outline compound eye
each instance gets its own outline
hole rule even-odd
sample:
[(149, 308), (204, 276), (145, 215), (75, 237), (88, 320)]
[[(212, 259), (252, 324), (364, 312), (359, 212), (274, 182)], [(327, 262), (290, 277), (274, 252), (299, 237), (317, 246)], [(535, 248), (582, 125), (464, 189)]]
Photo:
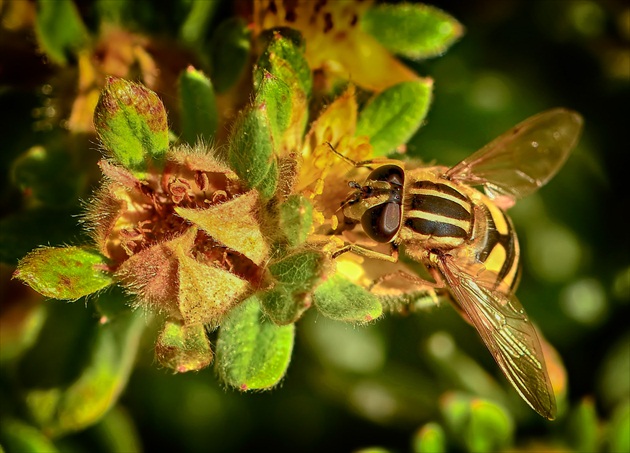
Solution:
[(386, 202), (375, 206), (365, 211), (361, 218), (361, 222), (364, 232), (373, 240), (380, 243), (387, 243), (393, 241), (401, 226), (401, 219), (402, 213), (401, 205), (393, 202)]
[(397, 165), (392, 165), (390, 164), (379, 167), (370, 173), (368, 180), (388, 182), (393, 185), (404, 186), (404, 171), (401, 167)]

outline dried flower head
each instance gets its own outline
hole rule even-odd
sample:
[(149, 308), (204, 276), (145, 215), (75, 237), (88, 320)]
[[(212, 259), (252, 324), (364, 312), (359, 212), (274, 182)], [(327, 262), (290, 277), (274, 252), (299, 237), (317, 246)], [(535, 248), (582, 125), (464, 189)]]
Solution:
[(123, 286), (136, 297), (136, 303), (167, 314), (188, 324), (205, 323), (216, 324), (225, 312), (260, 284), (262, 277), (260, 265), (270, 252), (259, 228), (259, 198), (257, 192), (246, 189), (231, 170), (214, 158), (204, 145), (193, 148), (184, 146), (170, 150), (163, 168), (160, 172), (148, 171), (142, 181), (123, 167), (104, 160), (99, 163), (106, 180), (90, 204), (86, 218), (99, 251), (112, 261), (112, 270)]

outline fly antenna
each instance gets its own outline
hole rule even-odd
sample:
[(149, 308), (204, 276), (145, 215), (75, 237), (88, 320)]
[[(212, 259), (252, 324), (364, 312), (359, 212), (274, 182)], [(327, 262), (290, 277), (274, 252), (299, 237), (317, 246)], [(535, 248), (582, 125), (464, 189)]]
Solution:
[(358, 162), (342, 154), (334, 148), (332, 144), (330, 142), (326, 142), (326, 143), (334, 154), (335, 154), (343, 160), (348, 163), (355, 167), (364, 167), (370, 170), (373, 170), (374, 168), (370, 166), (365, 164), (371, 162), (369, 161), (364, 161)]

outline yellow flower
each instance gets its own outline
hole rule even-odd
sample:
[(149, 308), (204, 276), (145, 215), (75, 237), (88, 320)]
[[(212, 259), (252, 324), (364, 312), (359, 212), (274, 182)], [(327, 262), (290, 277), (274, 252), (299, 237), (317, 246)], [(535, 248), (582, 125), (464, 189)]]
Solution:
[(305, 0), (298, 0), (290, 2), (270, 0), (255, 0), (254, 5), (253, 28), (255, 34), (276, 27), (291, 27), (301, 32), (307, 44), (305, 56), (311, 69), (316, 74), (315, 81), (324, 89), (330, 88), (336, 79), (348, 80), (352, 83), (368, 90), (379, 91), (401, 82), (420, 79), (418, 75), (399, 61), (373, 37), (360, 28), (361, 15), (372, 5), (370, 1), (351, 1), (347, 0), (324, 2)]

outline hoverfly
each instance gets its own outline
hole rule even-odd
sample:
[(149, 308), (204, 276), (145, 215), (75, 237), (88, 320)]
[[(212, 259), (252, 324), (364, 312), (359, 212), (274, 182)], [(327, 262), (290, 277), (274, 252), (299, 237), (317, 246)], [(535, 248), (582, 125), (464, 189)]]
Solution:
[[(374, 169), (377, 160), (354, 163), (372, 170), (364, 183), (350, 182), (354, 190), (341, 206), (347, 223), (361, 224), (364, 234), (377, 243), (391, 245), (391, 254), (375, 251), (360, 245), (348, 244), (334, 253), (335, 258), (346, 251), (396, 263), (399, 245), (408, 257), (424, 265), (434, 281), (413, 277), (420, 283), (436, 289), (447, 290), (455, 307), (475, 328), (504, 374), (520, 395), (537, 413), (550, 420), (556, 416), (556, 401), (537, 334), (515, 294), (519, 278), (519, 244), (513, 225), (505, 210), (549, 181), (564, 163), (579, 137), (583, 121), (581, 116), (574, 111), (558, 108), (532, 116), (451, 168), (436, 166), (406, 170), (402, 161), (384, 160)], [(484, 194), (473, 186), (483, 186)]]

